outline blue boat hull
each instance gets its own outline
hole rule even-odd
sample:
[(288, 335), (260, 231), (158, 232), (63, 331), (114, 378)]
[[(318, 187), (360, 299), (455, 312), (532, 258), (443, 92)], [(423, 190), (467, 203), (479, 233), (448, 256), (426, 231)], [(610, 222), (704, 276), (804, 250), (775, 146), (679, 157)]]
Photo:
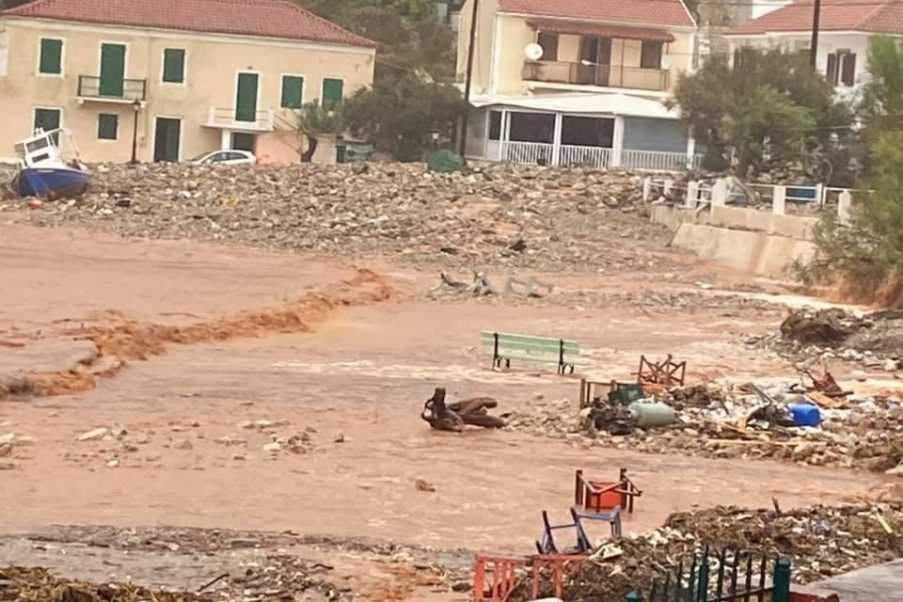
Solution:
[(84, 193), (89, 183), (89, 174), (82, 170), (71, 168), (43, 168), (36, 167), (21, 169), (12, 184), (17, 194), (22, 197), (58, 198), (77, 197)]

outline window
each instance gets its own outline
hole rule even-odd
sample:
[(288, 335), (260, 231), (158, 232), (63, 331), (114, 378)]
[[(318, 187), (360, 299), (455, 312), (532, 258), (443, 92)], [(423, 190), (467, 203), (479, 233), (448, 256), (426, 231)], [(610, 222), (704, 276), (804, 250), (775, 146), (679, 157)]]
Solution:
[(62, 74), (62, 55), (63, 41), (59, 39), (43, 38), (40, 41), (39, 74), (58, 75)]
[(300, 109), (303, 103), (303, 77), (284, 75), (282, 79), (281, 108)]
[(537, 42), (543, 49), (543, 54), (540, 60), (547, 61), (558, 61), (558, 51), (559, 37), (557, 33), (545, 32), (539, 32)]
[(335, 107), (341, 103), (343, 96), (343, 80), (339, 79), (330, 79), (328, 78), (323, 80), (323, 98), (322, 103), (323, 107), (330, 109)]
[(164, 49), (163, 60), (163, 70), (162, 81), (166, 83), (184, 83), (185, 79), (185, 49), (174, 49), (168, 48)]
[(502, 113), (499, 111), (490, 111), (489, 130), (489, 140), (498, 141), (501, 137), (501, 131)]
[(833, 53), (827, 55), (827, 64), (826, 77), (829, 82), (836, 86), (841, 84), (848, 87), (855, 86), (856, 62), (856, 54), (846, 50), (839, 50)]
[[(42, 130), (46, 132), (52, 130), (59, 129), (62, 125), (62, 113), (61, 109), (45, 108), (35, 108), (34, 113), (34, 121), (33, 126), (34, 130)], [(54, 136), (54, 142), (58, 144), (58, 136)]]
[(47, 131), (60, 128), (61, 124), (61, 109), (56, 109), (36, 108), (34, 115), (34, 130), (40, 129)]
[(663, 42), (643, 41), (641, 49), (641, 68), (650, 69), (661, 69), (662, 62)]
[(105, 140), (118, 140), (118, 115), (114, 114), (102, 114), (104, 113), (98, 115), (98, 139)]

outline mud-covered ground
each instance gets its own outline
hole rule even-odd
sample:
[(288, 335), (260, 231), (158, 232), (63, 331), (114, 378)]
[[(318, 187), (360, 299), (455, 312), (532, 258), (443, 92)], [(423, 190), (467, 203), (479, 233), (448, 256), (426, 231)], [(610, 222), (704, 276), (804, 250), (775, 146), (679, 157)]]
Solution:
[[(577, 412), (578, 379), (531, 367), (492, 373), (479, 347), (481, 329), (575, 338), (591, 361), (583, 374), (595, 379), (630, 378), (642, 353), (659, 358), (669, 353), (689, 363), (688, 380), (795, 378), (795, 369), (778, 355), (744, 344), (748, 336), (773, 333), (786, 314), (786, 305), (807, 302), (774, 283), (732, 273), (650, 242), (637, 242), (637, 251), (658, 259), (641, 269), (564, 274), (496, 268), (490, 279), (534, 278), (553, 285), (553, 293), (537, 300), (512, 293), (477, 299), (435, 290), (439, 274), (381, 258), (336, 259), (183, 241), (128, 241), (86, 230), (0, 223), (0, 381), (6, 388), (0, 407), (0, 492), (0, 533), (19, 535), (2, 540), (0, 566), (45, 567), (66, 578), (125, 581), (192, 592), (222, 571), (234, 574), (245, 560), (198, 553), (198, 565), (178, 563), (171, 581), (154, 577), (157, 558), (137, 569), (115, 548), (101, 548), (90, 563), (51, 560), (79, 558), (69, 547), (96, 546), (59, 536), (41, 544), (39, 534), (53, 524), (122, 529), (166, 527), (296, 534), (319, 541), (367, 541), (430, 550), (425, 560), (400, 548), (388, 564), (380, 549), (301, 543), (272, 545), (335, 569), (311, 569), (311, 579), (355, 591), (361, 600), (465, 600), (442, 575), (436, 555), (458, 550), (530, 554), (543, 510), (562, 520), (570, 504), (576, 467), (612, 477), (625, 466), (645, 491), (635, 513), (624, 518), (628, 534), (656, 528), (673, 512), (720, 504), (768, 508), (776, 497), (785, 509), (822, 502), (865, 502), (899, 482), (899, 478), (836, 468), (803, 466), (766, 460), (700, 458), (673, 452), (650, 454), (515, 431), (432, 432), (418, 414), (435, 387), (446, 387), (452, 399), (486, 395), (498, 398), (502, 412), (568, 399), (567, 412)], [(834, 371), (846, 387), (894, 390), (898, 383), (883, 370), (866, 382), (850, 378), (854, 368), (838, 364)], [(402, 592), (377, 590), (397, 569), (414, 585)], [(376, 576), (363, 584), (341, 577), (370, 572)], [(266, 537), (253, 534), (255, 549), (270, 546)], [(346, 570), (339, 560), (354, 553)]]

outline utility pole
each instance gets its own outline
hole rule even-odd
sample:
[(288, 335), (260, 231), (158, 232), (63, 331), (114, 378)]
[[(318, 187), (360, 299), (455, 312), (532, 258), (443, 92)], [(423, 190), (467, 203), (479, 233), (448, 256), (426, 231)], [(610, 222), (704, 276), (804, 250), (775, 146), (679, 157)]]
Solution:
[(459, 155), (463, 158), (465, 154), (466, 146), (468, 122), (470, 107), (470, 95), (472, 82), (473, 66), (477, 25), (479, 0), (473, 0), (473, 4), (472, 17), (470, 26), (468, 54), (467, 61), (464, 97), (465, 105), (465, 111), (463, 115), (459, 143)]
[(819, 35), (821, 0), (814, 0), (814, 6), (813, 25), (810, 49), (810, 62), (811, 68), (815, 71), (817, 67), (817, 59)]

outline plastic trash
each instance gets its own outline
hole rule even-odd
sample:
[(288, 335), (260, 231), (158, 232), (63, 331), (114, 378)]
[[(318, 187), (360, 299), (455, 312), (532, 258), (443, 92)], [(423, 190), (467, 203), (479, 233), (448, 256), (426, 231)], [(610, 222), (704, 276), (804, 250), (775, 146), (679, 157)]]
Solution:
[(810, 403), (794, 403), (787, 406), (793, 419), (794, 426), (808, 426), (812, 427), (820, 425), (821, 420), (821, 414), (820, 410), (817, 406)]
[(629, 405), (628, 409), (636, 420), (637, 426), (644, 428), (649, 427), (666, 426), (672, 424), (676, 419), (676, 415), (674, 409), (669, 405), (659, 402), (652, 402), (638, 401)]

